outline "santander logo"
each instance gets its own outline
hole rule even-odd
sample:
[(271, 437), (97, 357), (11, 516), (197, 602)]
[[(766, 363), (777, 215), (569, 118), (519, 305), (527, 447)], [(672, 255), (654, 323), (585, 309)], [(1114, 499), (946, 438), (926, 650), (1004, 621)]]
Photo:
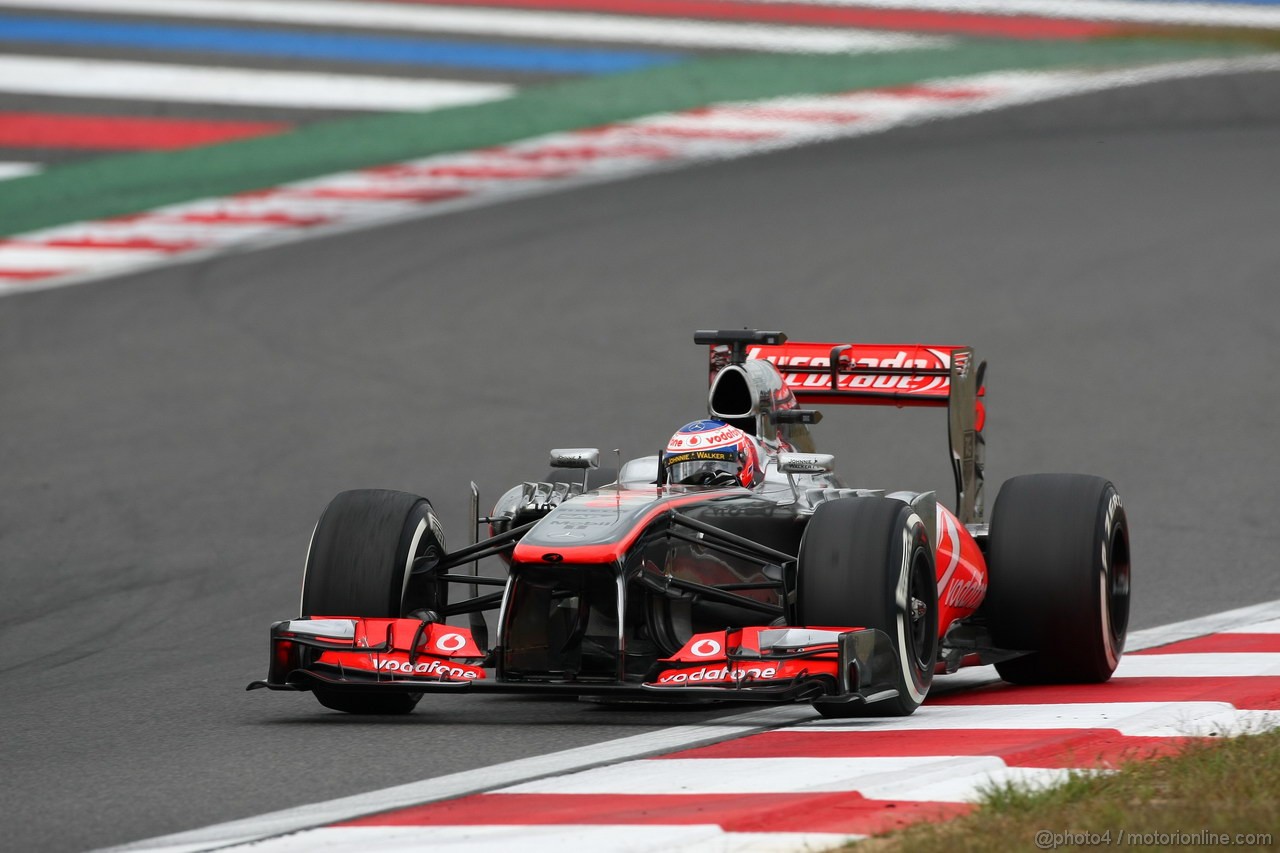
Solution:
[[(949, 378), (936, 376), (888, 375), (841, 373), (838, 378), (838, 387), (843, 390), (889, 390), (910, 393), (935, 393), (945, 390), (949, 385)], [(790, 373), (783, 375), (785, 385), (795, 388), (815, 389), (830, 388), (830, 357), (823, 355), (765, 355), (762, 347), (755, 347), (748, 351), (748, 358), (763, 359), (778, 366), (807, 367), (814, 369), (812, 374)], [(904, 349), (888, 350), (892, 354), (885, 357), (865, 356), (841, 361), (841, 369), (878, 368), (947, 370), (951, 365), (951, 354), (945, 350), (929, 349), (916, 349), (914, 355), (925, 353), (931, 357), (914, 357)]]

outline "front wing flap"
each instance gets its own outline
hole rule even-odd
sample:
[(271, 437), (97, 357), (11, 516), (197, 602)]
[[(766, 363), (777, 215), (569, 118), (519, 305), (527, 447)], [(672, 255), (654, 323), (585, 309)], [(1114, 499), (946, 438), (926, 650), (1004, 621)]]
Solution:
[(888, 635), (876, 629), (840, 628), (753, 627), (694, 635), (674, 657), (659, 662), (665, 667), (655, 679), (643, 686), (650, 693), (670, 692), (736, 701), (770, 697), (783, 700), (839, 703), (867, 703), (895, 697), (897, 656)]
[(487, 677), (480, 663), (484, 656), (467, 628), (414, 619), (324, 617), (276, 622), (271, 629), (271, 658), (267, 680), (251, 682), (248, 689), (308, 690), (318, 686), (360, 689), (378, 688), (421, 689), (425, 687), (456, 689)]

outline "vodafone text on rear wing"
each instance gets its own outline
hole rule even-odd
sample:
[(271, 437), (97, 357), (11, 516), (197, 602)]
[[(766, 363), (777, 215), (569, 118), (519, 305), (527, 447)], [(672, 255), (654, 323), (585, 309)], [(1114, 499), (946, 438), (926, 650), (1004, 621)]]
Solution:
[[(957, 492), (956, 516), (965, 524), (983, 521), (983, 498), (982, 494), (985, 409), (983, 405), (985, 362), (977, 362), (971, 347), (946, 345), (792, 342), (780, 331), (736, 330), (701, 330), (695, 333), (695, 343), (709, 346), (711, 383), (714, 387), (717, 373), (730, 364), (743, 365), (749, 361), (764, 361), (774, 366), (784, 387), (799, 405), (881, 405), (947, 408), (949, 441)], [(786, 408), (775, 405), (768, 414), (780, 419), (789, 417), (777, 414)]]

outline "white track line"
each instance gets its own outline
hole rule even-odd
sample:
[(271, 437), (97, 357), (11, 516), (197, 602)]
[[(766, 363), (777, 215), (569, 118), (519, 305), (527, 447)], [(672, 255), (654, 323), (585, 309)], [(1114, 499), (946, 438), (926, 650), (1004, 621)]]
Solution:
[(305, 3), (272, 0), (41, 0), (5, 3), (47, 10), (137, 14), (169, 17), (222, 19), (302, 25), (360, 27), (498, 37), (535, 38), (594, 42), (641, 43), (686, 48), (833, 53), (944, 46), (946, 40), (880, 31), (741, 23), (710, 22), (687, 19), (451, 7), (339, 2), (335, 0), (311, 0)]
[(517, 785), (491, 792), (497, 794), (595, 794), (618, 795), (857, 792), (870, 799), (946, 802), (970, 802), (979, 798), (982, 786), (990, 781), (1016, 778), (1033, 785), (1056, 784), (1070, 771), (1060, 768), (1009, 767), (998, 756), (850, 757), (827, 758), (817, 757), (742, 759), (697, 758), (629, 761), (607, 767)]
[(1165, 654), (1124, 656), (1114, 675), (1119, 678), (1134, 677), (1216, 677), (1280, 675), (1280, 653), (1230, 653)]
[(119, 249), (103, 250), (0, 244), (0, 262), (6, 270), (35, 270), (52, 269), (77, 270), (85, 268), (116, 265), (126, 267), (165, 257), (165, 253), (151, 250)]
[(1265, 633), (1270, 634), (1280, 633), (1280, 619), (1275, 619), (1270, 621), (1254, 624), (1233, 627), (1222, 630), (1222, 633), (1256, 633), (1261, 634)]
[(11, 55), (0, 56), (0, 92), (43, 95), (307, 108), (380, 111), (419, 110), (473, 104), (508, 97), (515, 89), (503, 84), (441, 80), (239, 69), (104, 60)]
[(428, 841), (424, 841), (423, 827), (333, 827), (292, 836), (269, 839), (253, 846), (254, 853), (312, 853), (318, 850), (373, 850), (382, 853), (420, 853), (425, 849), (455, 853), (562, 853), (566, 851), (653, 851), (657, 853), (768, 853), (827, 850), (866, 836), (829, 833), (764, 833), (726, 832), (717, 825), (532, 825), (502, 826), (431, 826)]
[(835, 720), (814, 720), (797, 727), (794, 731), (907, 731), (973, 729), (994, 730), (1017, 729), (1112, 729), (1129, 736), (1158, 737), (1207, 736), (1260, 730), (1280, 724), (1280, 711), (1238, 710), (1228, 703), (1215, 701), (1185, 702), (1152, 701), (1060, 704), (994, 705), (925, 705), (911, 716), (902, 718), (866, 718), (854, 722)]
[(1280, 632), (1280, 599), (1248, 606), (1154, 628), (1146, 629), (1130, 633), (1126, 642), (1126, 651), (1133, 651), (1160, 646), (1213, 633), (1269, 633)]
[(1145, 23), (1197, 25), (1219, 27), (1280, 28), (1280, 8), (1244, 3), (1157, 2), (1153, 0), (965, 0), (961, 2), (954, 0), (744, 0), (744, 2), (771, 2), (897, 9), (1012, 16), (1022, 15), (1079, 20), (1106, 20)]
[(15, 178), (35, 173), (42, 169), (42, 165), (38, 163), (26, 162), (4, 161), (0, 161), (0, 180)]

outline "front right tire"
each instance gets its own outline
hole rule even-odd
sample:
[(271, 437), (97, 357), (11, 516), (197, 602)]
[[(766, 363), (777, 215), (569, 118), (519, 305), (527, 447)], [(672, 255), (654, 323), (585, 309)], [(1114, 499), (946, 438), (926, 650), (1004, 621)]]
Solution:
[[(301, 605), (301, 617), (400, 617), (413, 608), (440, 609), (447, 603), (447, 583), (436, 581), (420, 569), (446, 554), (441, 528), (427, 499), (394, 490), (356, 490), (339, 493), (323, 512), (314, 531), (305, 569)], [(357, 714), (400, 714), (412, 712), (422, 694), (315, 687), (313, 691), (318, 701), (327, 708)]]

